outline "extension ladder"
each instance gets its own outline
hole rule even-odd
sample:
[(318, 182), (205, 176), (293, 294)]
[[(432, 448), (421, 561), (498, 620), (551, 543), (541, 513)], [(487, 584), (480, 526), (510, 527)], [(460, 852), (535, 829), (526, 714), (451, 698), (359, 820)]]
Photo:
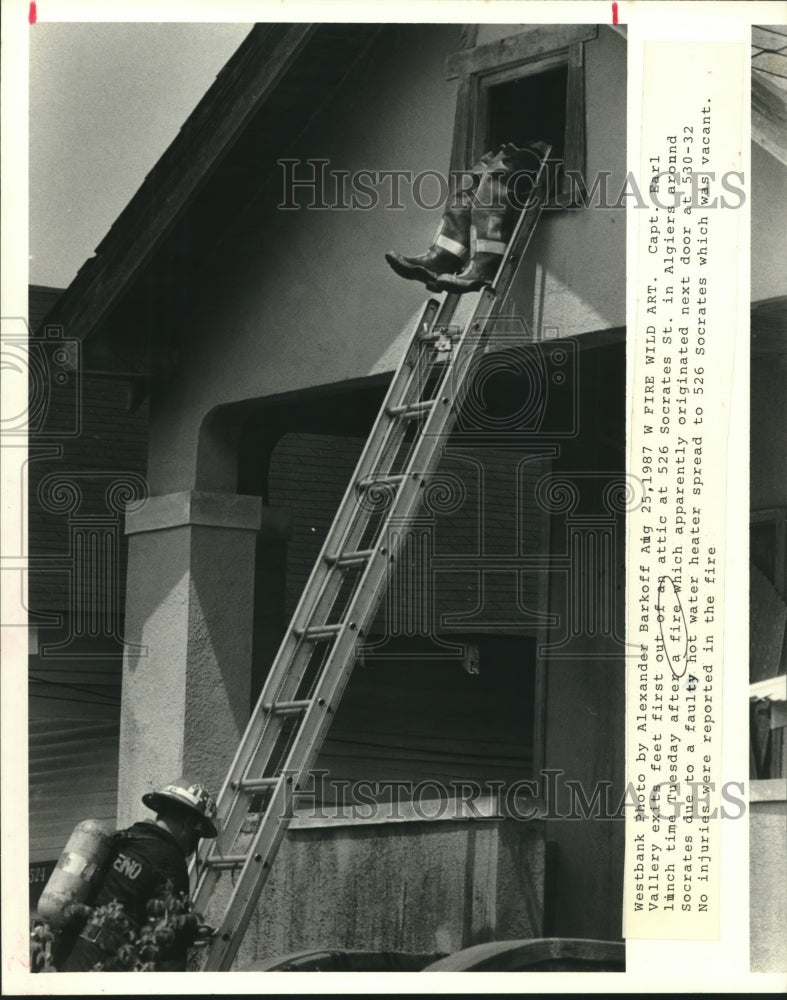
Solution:
[[(224, 872), (235, 873), (221, 921), (202, 957), (202, 970), (227, 970), (233, 961), (292, 815), (292, 801), (313, 766), (357, 657), (357, 648), (372, 620), (397, 557), (398, 541), (419, 507), (427, 479), (439, 462), (441, 446), (453, 425), (464, 377), (499, 310), (533, 233), (547, 196), (546, 152), (541, 160), (531, 200), (521, 213), (493, 284), (479, 292), (427, 300), (416, 326), (412, 340), (393, 379), (355, 471), (275, 659), (218, 798), (218, 838), (202, 841), (195, 861), (197, 877), (193, 906), (204, 917)], [(244, 829), (252, 809), (261, 803), (259, 823), (251, 835)]]

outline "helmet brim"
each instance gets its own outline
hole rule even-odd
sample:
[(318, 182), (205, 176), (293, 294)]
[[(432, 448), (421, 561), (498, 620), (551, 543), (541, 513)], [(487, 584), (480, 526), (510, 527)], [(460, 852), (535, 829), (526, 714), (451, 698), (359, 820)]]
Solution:
[(153, 811), (159, 813), (165, 811), (168, 805), (173, 803), (192, 812), (200, 821), (198, 829), (202, 838), (215, 838), (218, 834), (218, 830), (211, 820), (203, 815), (189, 803), (176, 796), (158, 792), (149, 792), (142, 795), (142, 803)]

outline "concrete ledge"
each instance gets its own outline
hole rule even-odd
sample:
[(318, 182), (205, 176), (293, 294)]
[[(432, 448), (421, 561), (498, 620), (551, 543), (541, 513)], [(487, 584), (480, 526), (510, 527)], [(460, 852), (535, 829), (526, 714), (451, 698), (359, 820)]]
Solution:
[[(446, 797), (437, 800), (425, 799), (414, 803), (410, 801), (385, 802), (362, 804), (315, 803), (308, 807), (294, 806), (288, 829), (294, 831), (368, 826), (382, 827), (392, 824), (462, 822), (478, 822), (488, 825), (505, 821), (527, 823), (530, 828), (543, 828), (543, 818), (546, 811), (545, 803), (534, 799), (530, 804), (534, 815), (518, 816), (504, 809), (494, 796), (482, 796), (471, 801), (457, 797)], [(260, 817), (251, 813), (242, 831), (249, 834), (255, 831)]]
[(500, 821), (506, 818), (498, 809), (495, 799), (490, 796), (484, 796), (469, 803), (462, 799), (450, 797), (434, 800), (425, 800), (414, 803), (409, 801), (378, 803), (374, 809), (371, 805), (339, 805), (327, 803), (310, 807), (296, 807), (289, 828), (293, 831), (328, 827), (333, 828), (349, 826), (376, 826), (394, 823), (457, 821), (477, 820), (488, 821)]
[(787, 801), (787, 779), (783, 778), (775, 779), (751, 779), (749, 789), (749, 803), (774, 802), (783, 802)]
[(235, 967), (240, 969), (255, 961), (317, 947), (368, 952), (448, 954), (481, 939), (531, 939), (543, 936), (545, 841), (542, 825), (469, 819), (460, 821), (423, 821), (373, 825), (362, 824), (305, 830), (290, 827), (254, 916)]
[[(138, 509), (126, 513), (125, 533), (129, 535), (193, 525), (209, 526), (258, 532), (264, 527), (263, 506), (260, 497), (241, 495), (210, 493), (198, 491), (185, 492), (151, 497)], [(278, 531), (276, 537), (282, 537)]]

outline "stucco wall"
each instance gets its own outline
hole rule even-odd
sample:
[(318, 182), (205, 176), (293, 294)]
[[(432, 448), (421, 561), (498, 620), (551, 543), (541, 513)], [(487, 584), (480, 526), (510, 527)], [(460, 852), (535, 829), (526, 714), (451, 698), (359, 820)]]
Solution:
[(752, 802), (750, 808), (750, 912), (751, 970), (758, 972), (787, 972), (787, 936), (784, 932), (784, 916), (787, 911), (787, 883), (784, 866), (787, 853), (787, 801)]
[(141, 795), (183, 774), (197, 775), (210, 789), (220, 788), (249, 716), (254, 532), (195, 523), (137, 531), (131, 539), (129, 558), (128, 613), (126, 620), (127, 653), (124, 659), (120, 741), (118, 825), (137, 819)]
[(257, 960), (312, 947), (419, 953), (447, 953), (490, 940), (541, 936), (544, 883), (543, 829), (537, 823), (491, 820), (450, 820), (446, 820), (368, 824), (309, 829), (290, 828), (234, 965), (241, 970)]
[(787, 482), (785, 478), (785, 470), (787, 450), (787, 400), (785, 390), (787, 383), (787, 355), (753, 359), (751, 370), (751, 415), (750, 460), (751, 506), (753, 510), (787, 505)]
[[(625, 208), (593, 208), (588, 210), (544, 211), (510, 297), (511, 313), (523, 316), (537, 337), (571, 337), (585, 332), (626, 326), (626, 274)], [(601, 26), (597, 40), (585, 43), (586, 161), (584, 176), (589, 191), (600, 173), (607, 172), (607, 203), (614, 203), (624, 186), (626, 175), (626, 121), (627, 51), (625, 39)]]
[[(420, 253), (430, 242), (441, 213), (413, 205), (403, 184), (402, 211), (386, 207), (386, 185), (381, 185), (378, 207), (366, 210), (252, 210), (235, 237), (215, 250), (204, 272), (211, 280), (194, 289), (193, 307), (182, 323), (185, 350), (176, 380), (156, 395), (151, 410), (150, 480), (155, 493), (192, 488), (231, 489), (232, 483), (211, 481), (211, 468), (196, 471), (197, 438), (204, 416), (218, 406), (239, 400), (255, 399), (366, 375), (373, 369), (426, 295), (422, 286), (400, 280), (383, 261), (386, 249)], [(367, 59), (357, 68), (330, 109), (318, 115), (291, 155), (304, 158), (325, 157), (336, 170), (448, 170), (454, 123), (456, 82), (444, 80), (444, 57), (459, 47), (459, 25), (405, 25), (388, 27)], [(592, 213), (562, 213), (544, 221), (532, 255), (540, 270), (528, 269), (514, 301), (530, 315), (537, 309), (544, 325), (557, 326), (566, 334), (624, 324), (624, 213), (605, 210)], [(618, 177), (625, 161), (625, 41), (604, 29), (587, 47), (588, 170), (612, 169)], [(423, 196), (435, 197), (426, 185)]]
[[(439, 213), (386, 209), (383, 185), (379, 206), (368, 210), (264, 210), (250, 217), (244, 231), (217, 253), (204, 272), (212, 277), (209, 288), (196, 290), (192, 315), (183, 318), (188, 344), (176, 383), (155, 399), (151, 416), (151, 484), (156, 493), (185, 488), (194, 482), (196, 439), (204, 415), (217, 405), (246, 398), (256, 398), (366, 375), (425, 296), (392, 273), (384, 259), (385, 249), (421, 249), (437, 224)], [(345, 85), (333, 105), (314, 122), (291, 155), (299, 158), (330, 158), (332, 170), (404, 170), (447, 169), (453, 128), (455, 84), (443, 80), (444, 57), (459, 46), (460, 26), (402, 26), (389, 28)]]

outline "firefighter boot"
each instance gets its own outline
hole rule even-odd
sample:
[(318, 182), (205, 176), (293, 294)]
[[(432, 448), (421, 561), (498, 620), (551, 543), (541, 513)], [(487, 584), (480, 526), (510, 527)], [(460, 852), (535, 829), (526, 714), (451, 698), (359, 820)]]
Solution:
[(503, 146), (488, 164), (473, 198), (470, 231), (470, 260), (461, 272), (439, 276), (436, 280), (437, 290), (458, 294), (478, 290), (491, 283), (496, 275), (513, 232), (519, 215), (532, 191), (539, 164), (547, 147), (538, 142), (520, 149), (510, 143)]
[(492, 159), (492, 153), (486, 153), (468, 172), (462, 172), (451, 177), (451, 188), (442, 219), (434, 240), (428, 251), (420, 256), (408, 257), (396, 252), (387, 252), (384, 257), (393, 270), (403, 278), (423, 282), (431, 292), (439, 290), (435, 282), (438, 275), (455, 273), (465, 265), (469, 256), (471, 208), (473, 193), (477, 188), (487, 165)]

